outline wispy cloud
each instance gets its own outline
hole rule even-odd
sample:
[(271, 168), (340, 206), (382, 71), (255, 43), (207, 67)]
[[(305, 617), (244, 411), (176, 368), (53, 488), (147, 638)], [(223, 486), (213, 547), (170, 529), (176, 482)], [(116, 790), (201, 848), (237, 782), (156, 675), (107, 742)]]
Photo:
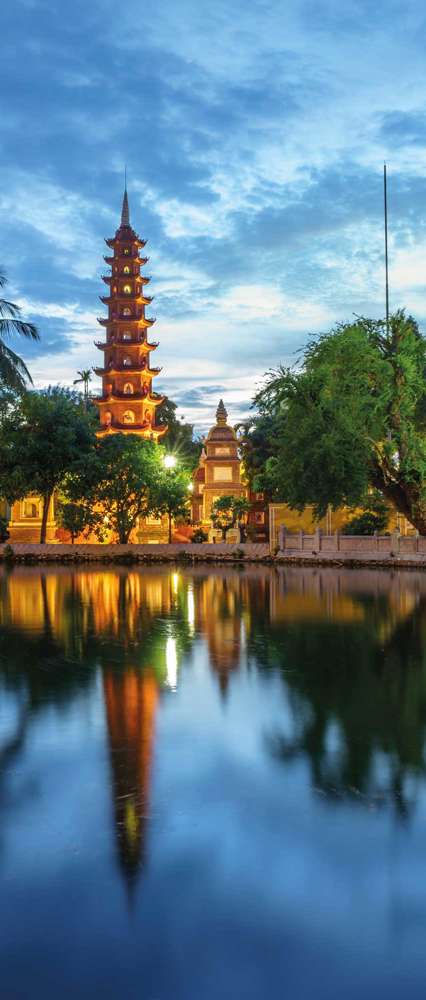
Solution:
[(416, 0), (389, 0), (386, 17), (366, 0), (341, 4), (334, 0), (253, 0), (220, 0), (212, 7), (186, 0), (164, 5), (155, 0), (129, 0), (120, 10), (119, 31), (114, 0), (75, 1), (72, 19), (56, 17), (56, 0), (20, 0), (3, 20), (1, 77), (9, 98), (2, 117), (4, 141), (0, 161), (0, 235), (4, 265), (26, 313), (37, 320), (43, 338), (39, 345), (24, 345), (36, 381), (72, 382), (76, 368), (97, 363), (93, 341), (103, 336), (97, 325), (105, 236), (112, 235), (118, 222), (124, 163), (128, 164), (132, 219), (142, 235), (148, 238), (157, 328), (162, 387), (205, 427), (218, 387), (238, 415), (247, 412), (251, 395), (263, 372), (280, 361), (290, 361), (307, 336), (355, 313), (383, 314), (382, 162), (389, 160), (391, 300), (426, 320), (426, 296), (423, 287), (426, 259), (426, 120), (424, 100), (424, 11)]

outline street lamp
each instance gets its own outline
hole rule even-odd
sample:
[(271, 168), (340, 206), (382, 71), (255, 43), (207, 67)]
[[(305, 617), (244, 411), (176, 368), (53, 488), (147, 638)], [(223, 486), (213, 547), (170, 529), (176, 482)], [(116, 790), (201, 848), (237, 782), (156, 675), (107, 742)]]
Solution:
[(174, 468), (176, 464), (176, 457), (170, 454), (166, 454), (163, 460), (165, 469), (170, 469)]

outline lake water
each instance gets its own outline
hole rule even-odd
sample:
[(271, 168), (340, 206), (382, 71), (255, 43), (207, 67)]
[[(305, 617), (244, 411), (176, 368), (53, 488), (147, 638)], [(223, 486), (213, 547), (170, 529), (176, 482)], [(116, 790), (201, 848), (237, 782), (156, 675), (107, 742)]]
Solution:
[(17, 569), (0, 577), (0, 996), (6, 998), (113, 998), (117, 1000), (330, 1000), (334, 998), (424, 998), (426, 990), (426, 573), (359, 570), (197, 568), (189, 570), (161, 569)]

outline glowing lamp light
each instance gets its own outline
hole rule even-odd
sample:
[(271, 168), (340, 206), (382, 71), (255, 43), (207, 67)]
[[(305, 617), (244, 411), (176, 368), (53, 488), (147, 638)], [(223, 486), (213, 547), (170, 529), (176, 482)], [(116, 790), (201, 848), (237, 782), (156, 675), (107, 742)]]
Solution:
[(193, 492), (194, 488), (194, 484), (192, 482), (188, 484), (188, 490), (189, 492)]
[(175, 467), (176, 463), (176, 459), (173, 455), (169, 454), (164, 457), (164, 465), (166, 469), (171, 469)]

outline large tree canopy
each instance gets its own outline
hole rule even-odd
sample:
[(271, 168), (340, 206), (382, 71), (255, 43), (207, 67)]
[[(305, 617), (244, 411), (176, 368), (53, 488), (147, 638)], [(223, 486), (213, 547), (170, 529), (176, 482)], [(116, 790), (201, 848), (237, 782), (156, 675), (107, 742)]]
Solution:
[(353, 323), (344, 324), (312, 341), (305, 351), (302, 366), (297, 370), (281, 368), (269, 376), (265, 386), (254, 398), (262, 419), (269, 418), (273, 425), (274, 453), (265, 463), (263, 476), (270, 490), (299, 511), (311, 503), (318, 518), (323, 516), (329, 504), (334, 508), (361, 505), (370, 487), (377, 488), (422, 534), (426, 532), (426, 342), (413, 319), (400, 311), (391, 316), (388, 329), (385, 322), (360, 319)]
[(82, 460), (67, 481), (64, 490), (70, 503), (84, 503), (94, 513), (92, 525), (102, 539), (106, 528), (111, 529), (120, 543), (126, 544), (133, 529), (136, 525), (139, 517), (147, 515), (156, 509), (157, 503), (156, 489), (162, 470), (163, 449), (154, 442), (134, 435), (115, 434), (99, 440), (89, 461)]
[(40, 541), (45, 542), (49, 504), (55, 490), (59, 488), (78, 463), (87, 461), (95, 446), (95, 437), (89, 417), (85, 413), (80, 399), (73, 393), (60, 387), (50, 387), (44, 392), (28, 392), (11, 404), (0, 423), (0, 494), (11, 503), (33, 493), (41, 495), (43, 502), (43, 510)]

